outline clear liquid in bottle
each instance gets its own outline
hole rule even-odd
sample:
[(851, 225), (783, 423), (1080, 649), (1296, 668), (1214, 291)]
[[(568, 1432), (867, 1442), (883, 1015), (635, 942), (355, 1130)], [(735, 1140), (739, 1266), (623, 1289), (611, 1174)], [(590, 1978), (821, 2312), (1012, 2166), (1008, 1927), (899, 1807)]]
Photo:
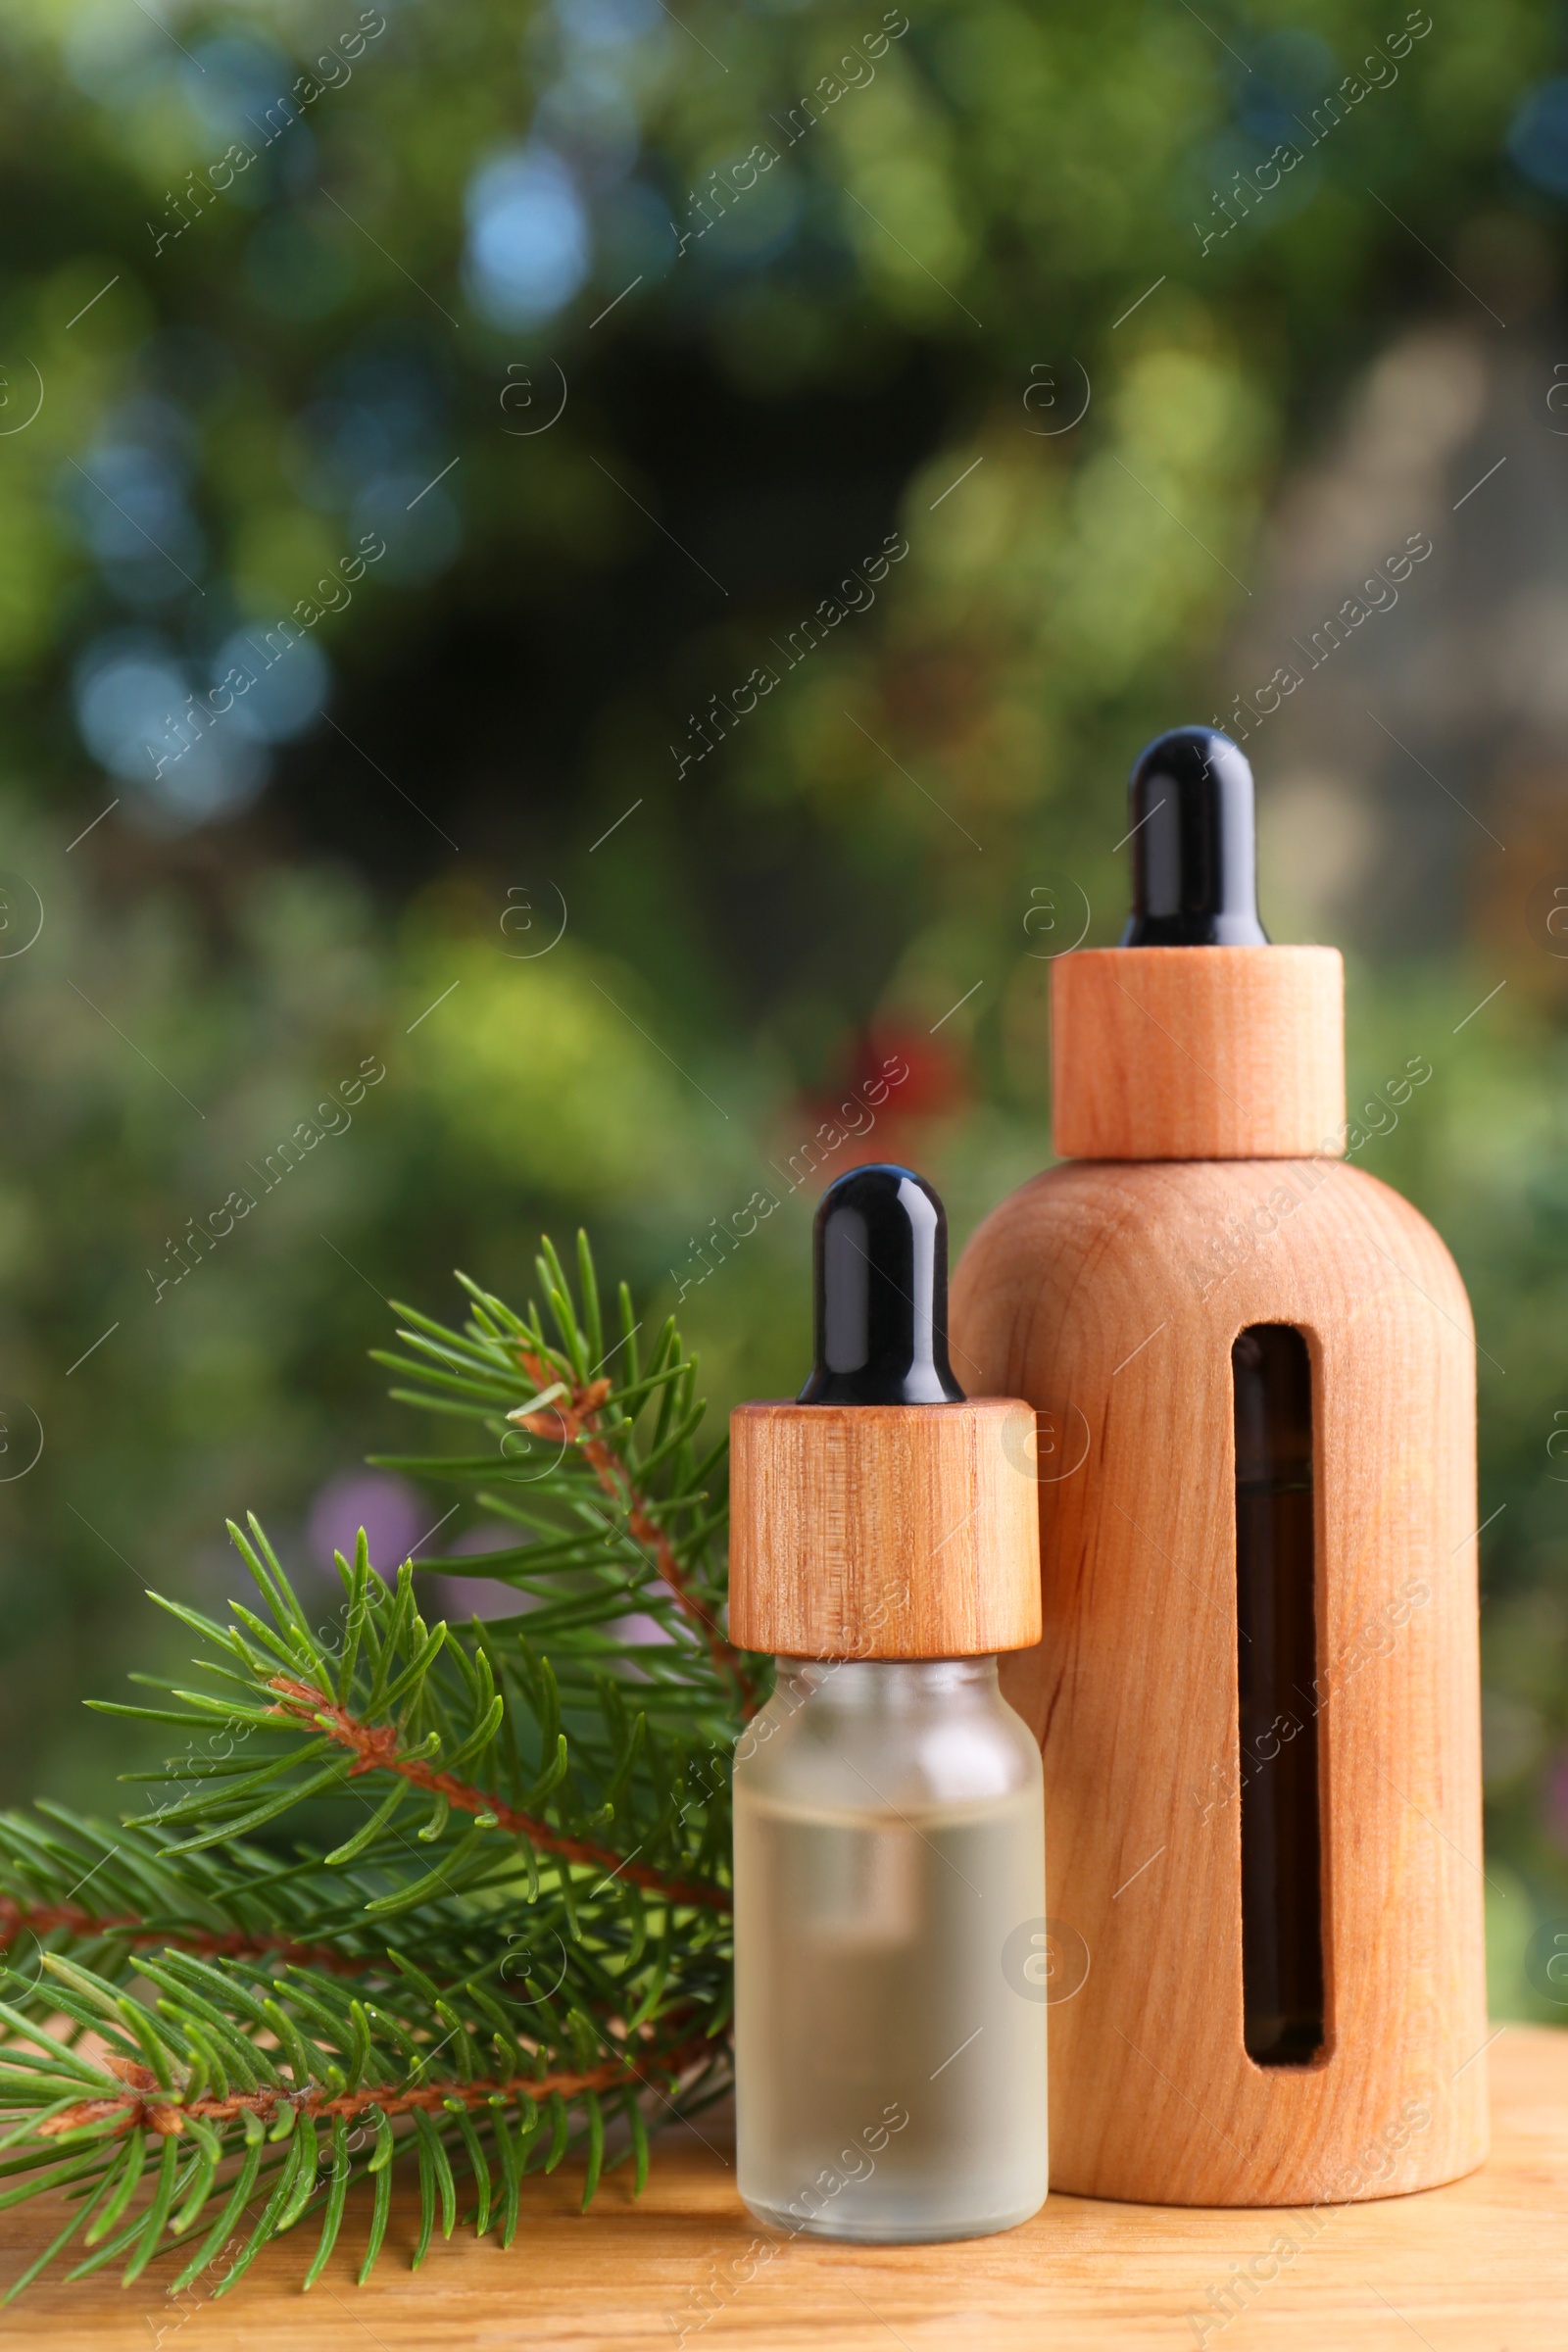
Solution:
[(994, 1658), (921, 1662), (782, 1663), (778, 1690), (739, 1745), (735, 1775), (736, 1998), (740, 2188), (754, 2214), (787, 2230), (886, 2242), (965, 2237), (1010, 2228), (1037, 2211), (1048, 2190), (1043, 1785), (1037, 1746), (999, 1691)]

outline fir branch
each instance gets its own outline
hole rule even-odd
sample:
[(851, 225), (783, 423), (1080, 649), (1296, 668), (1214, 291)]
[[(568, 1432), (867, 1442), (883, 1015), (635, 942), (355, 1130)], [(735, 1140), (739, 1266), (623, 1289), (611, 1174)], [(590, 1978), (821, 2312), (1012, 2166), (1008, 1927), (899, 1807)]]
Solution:
[[(352, 1975), (388, 1969), (384, 1945), (363, 1926), (358, 1909), (365, 1891), (318, 1865), (285, 1864), (256, 1849), (236, 1845), (221, 1856), (187, 1856), (172, 1867), (155, 1838), (132, 1826), (80, 1818), (47, 1801), (36, 1808), (38, 1818), (0, 1814), (0, 1952), (23, 1955), (29, 1944), (78, 1950), (100, 1967), (136, 1949), (183, 1948), (211, 1956), (295, 1962)], [(74, 1899), (90, 1885), (99, 1899), (94, 1908)]]
[[(100, 1974), (53, 1953), (43, 1961), (56, 2017), (94, 2039), (78, 2046), (0, 2001), (0, 2110), (19, 2120), (6, 2134), (6, 2173), (25, 2176), (0, 2199), (14, 2204), (51, 2186), (71, 2189), (83, 2203), (56, 2249), (80, 2230), (89, 2251), (72, 2277), (126, 2254), (128, 2279), (167, 2240), (179, 2240), (226, 2191), (228, 2200), (176, 2285), (196, 2275), (251, 2197), (263, 2165), (277, 2179), (225, 2290), (268, 2239), (294, 2226), (314, 2205), (324, 2210), (314, 2278), (335, 2239), (349, 2177), (380, 2175), (400, 2147), (416, 2157), (425, 2207), (441, 2182), (448, 2235), (456, 2218), (454, 2167), (470, 2172), (488, 2223), (497, 2163), (507, 2184), (504, 2236), (516, 2225), (515, 2181), (527, 2169), (554, 2169), (576, 2136), (593, 2152), (603, 2149), (601, 2096), (651, 2093), (667, 2108), (710, 2077), (722, 2055), (686, 2003), (674, 2002), (638, 2027), (608, 2034), (580, 2013), (541, 2038), (535, 2003), (520, 2003), (476, 1976), (444, 1984), (402, 1953), (391, 1954), (393, 1981), (370, 2002), (330, 1977), (295, 1967), (270, 1975), (254, 1964), (169, 1953), (140, 1963), (161, 1998), (134, 2002)], [(124, 2219), (160, 2142), (153, 2201)], [(358, 2150), (345, 2133), (351, 2120), (373, 2129), (373, 2146)], [(218, 2180), (224, 2158), (240, 2158), (239, 2174)], [(641, 2149), (641, 2122), (625, 2152)], [(574, 2135), (567, 2102), (581, 2111)]]
[[(217, 2293), (229, 2292), (264, 2246), (316, 2211), (321, 2220), (305, 2285), (318, 2278), (337, 2239), (351, 2180), (374, 2184), (365, 2277), (385, 2240), (394, 2157), (416, 2165), (424, 2220), (414, 2261), (458, 2218), (457, 2180), (472, 2179), (476, 2229), (516, 2230), (523, 2177), (584, 2150), (586, 2205), (607, 2169), (629, 2159), (642, 2187), (651, 2126), (717, 2095), (730, 2081), (729, 1746), (763, 1692), (768, 1663), (737, 1652), (724, 1636), (722, 1446), (697, 1454), (704, 1406), (672, 1322), (639, 1354), (640, 1320), (621, 1285), (618, 1340), (608, 1346), (591, 1256), (578, 1236), (578, 1301), (548, 1239), (538, 1264), (545, 1306), (519, 1314), (462, 1276), (471, 1314), (462, 1332), (404, 1309), (401, 1398), (471, 1423), (487, 1450), (432, 1455), (397, 1466), (462, 1483), (518, 1538), (497, 1554), (425, 1563), (514, 1588), (514, 1619), (426, 1625), (409, 1561), (388, 1587), (360, 1539), (330, 1626), (303, 1604), (257, 1521), (229, 1531), (256, 1592), (223, 1625), (175, 1600), (161, 1604), (198, 1640), (195, 1685), (148, 1676), (157, 1703), (106, 1710), (178, 1728), (185, 1745), (141, 1779), (164, 1784), (154, 1810), (118, 1826), (49, 1808), (0, 1818), (0, 1951), (36, 1961), (5, 1971), (0, 2008), (0, 2207), (57, 2187), (75, 2201), (72, 2219), (11, 2292), (78, 2239), (75, 2276), (118, 2262), (127, 2281), (188, 2232), (198, 2240), (172, 2291), (197, 2277), (241, 2227), (250, 2232)], [(541, 1469), (514, 1457), (530, 1441), (556, 1449)], [(621, 2139), (607, 2140), (605, 2100), (625, 2120)], [(411, 1830), (404, 1805), (430, 1808)]]
[(607, 1871), (612, 1879), (625, 1879), (673, 1904), (730, 1910), (729, 1890), (712, 1884), (670, 1880), (655, 1869), (586, 1839), (565, 1836), (536, 1816), (516, 1809), (498, 1796), (435, 1769), (418, 1754), (403, 1751), (395, 1726), (370, 1726), (359, 1720), (326, 1691), (275, 1676), (269, 1687), (280, 1695), (273, 1712), (302, 1726), (315, 1724), (355, 1754), (356, 1762), (348, 1768), (350, 1779), (377, 1769), (393, 1773), (411, 1785), (443, 1798), (449, 1804), (563, 1858)]
[[(393, 1594), (370, 1568), (363, 1537), (353, 1568), (340, 1559), (347, 1640), (331, 1654), (311, 1625), (255, 1518), (248, 1530), (229, 1529), (271, 1620), (237, 1605), (227, 1630), (177, 1602), (161, 1604), (206, 1641), (209, 1654), (197, 1662), (220, 1687), (212, 1694), (158, 1680), (178, 1705), (147, 1709), (96, 1701), (102, 1711), (173, 1723), (190, 1731), (186, 1752), (165, 1768), (179, 1788), (140, 1824), (183, 1834), (163, 1852), (181, 1856), (252, 1835), (305, 1802), (337, 1799), (365, 1773), (383, 1768), (395, 1784), (381, 1809), (323, 1858), (328, 1864), (363, 1858), (384, 1871), (400, 1855), (419, 1859), (394, 1819), (404, 1795), (420, 1791), (436, 1808), (417, 1838), (437, 1851), (414, 1880), (404, 1871), (372, 1899), (376, 1910), (398, 1907), (445, 1885), (457, 1889), (486, 1868), (485, 1838), (515, 1840), (597, 1875), (602, 1885), (561, 1883), (568, 1907), (595, 1898), (612, 1881), (627, 1878), (666, 1901), (728, 1909), (724, 1890), (680, 1866), (693, 1857), (687, 1807), (675, 1814), (664, 1791), (632, 1780), (644, 1729), (611, 1685), (597, 1694), (609, 1739), (565, 1735), (548, 1662), (535, 1660), (520, 1633), (503, 1649), (493, 1626), (470, 1649), (445, 1626), (427, 1630), (414, 1603), (412, 1564), (405, 1563)], [(216, 1723), (234, 1726), (258, 1744), (246, 1759), (188, 1760), (200, 1735)], [(510, 1691), (521, 1696), (535, 1721), (531, 1754), (503, 1743)], [(613, 1816), (639, 1831), (617, 1849), (590, 1833)], [(454, 1804), (475, 1824), (455, 1845), (446, 1829)], [(280, 1747), (266, 1744), (269, 1732), (287, 1734)]]

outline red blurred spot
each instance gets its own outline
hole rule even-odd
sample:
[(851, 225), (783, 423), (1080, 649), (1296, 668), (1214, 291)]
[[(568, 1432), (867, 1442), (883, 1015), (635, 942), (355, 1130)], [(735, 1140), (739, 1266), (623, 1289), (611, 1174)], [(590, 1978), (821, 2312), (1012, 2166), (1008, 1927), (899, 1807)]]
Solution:
[(928, 1121), (956, 1114), (969, 1099), (968, 1073), (958, 1054), (940, 1040), (891, 1026), (881, 1026), (857, 1041), (843, 1086), (800, 1097), (786, 1115), (784, 1152), (789, 1152), (791, 1172), (820, 1191), (851, 1168), (881, 1161), (902, 1161), (909, 1155), (915, 1132)]

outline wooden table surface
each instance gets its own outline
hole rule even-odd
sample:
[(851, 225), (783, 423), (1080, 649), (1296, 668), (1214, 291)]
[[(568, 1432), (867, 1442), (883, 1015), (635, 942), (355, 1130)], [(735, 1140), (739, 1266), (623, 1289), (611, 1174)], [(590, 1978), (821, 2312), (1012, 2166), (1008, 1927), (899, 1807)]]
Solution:
[[(685, 2134), (658, 2140), (649, 2186), (635, 2204), (618, 2171), (584, 2218), (580, 2171), (529, 2182), (524, 2221), (512, 2253), (459, 2231), (411, 2275), (414, 2199), (396, 2202), (386, 2257), (367, 2287), (354, 2285), (368, 2208), (353, 2201), (329, 2270), (306, 2298), (297, 2289), (313, 2249), (304, 2230), (273, 2245), (230, 2295), (219, 2302), (197, 2290), (173, 2302), (152, 2275), (123, 2291), (108, 2273), (70, 2286), (45, 2277), (0, 2319), (0, 2344), (64, 2352), (248, 2352), (285, 2344), (293, 2352), (443, 2352), (446, 2347), (676, 2347), (685, 2325), (687, 2347), (875, 2352), (889, 2345), (1106, 2352), (1198, 2343), (1197, 2311), (1213, 2323), (1205, 2340), (1230, 2352), (1396, 2352), (1421, 2341), (1433, 2352), (1561, 2352), (1568, 2341), (1568, 2033), (1513, 2025), (1491, 2048), (1494, 2152), (1480, 2173), (1443, 2189), (1320, 2213), (1318, 2233), (1224, 2326), (1208, 2295), (1260, 2256), (1290, 2217), (1101, 2203), (1055, 2194), (1033, 2223), (997, 2238), (919, 2248), (852, 2248), (805, 2238), (778, 2242), (774, 2258), (744, 2284), (734, 2275), (759, 2233), (734, 2193), (730, 2147)], [(0, 2215), (0, 2285), (14, 2278), (59, 2223), (26, 2208)]]

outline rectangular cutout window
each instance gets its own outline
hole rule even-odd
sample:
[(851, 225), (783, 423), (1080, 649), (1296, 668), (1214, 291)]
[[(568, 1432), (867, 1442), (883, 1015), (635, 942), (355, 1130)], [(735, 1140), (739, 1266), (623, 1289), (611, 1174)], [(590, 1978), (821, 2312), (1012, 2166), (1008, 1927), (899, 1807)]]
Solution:
[(1258, 2066), (1310, 2064), (1324, 2046), (1324, 2001), (1319, 1798), (1311, 1363), (1303, 1334), (1288, 1324), (1260, 1324), (1241, 1332), (1232, 1349), (1235, 1422), (1244, 2034), (1248, 2054)]

